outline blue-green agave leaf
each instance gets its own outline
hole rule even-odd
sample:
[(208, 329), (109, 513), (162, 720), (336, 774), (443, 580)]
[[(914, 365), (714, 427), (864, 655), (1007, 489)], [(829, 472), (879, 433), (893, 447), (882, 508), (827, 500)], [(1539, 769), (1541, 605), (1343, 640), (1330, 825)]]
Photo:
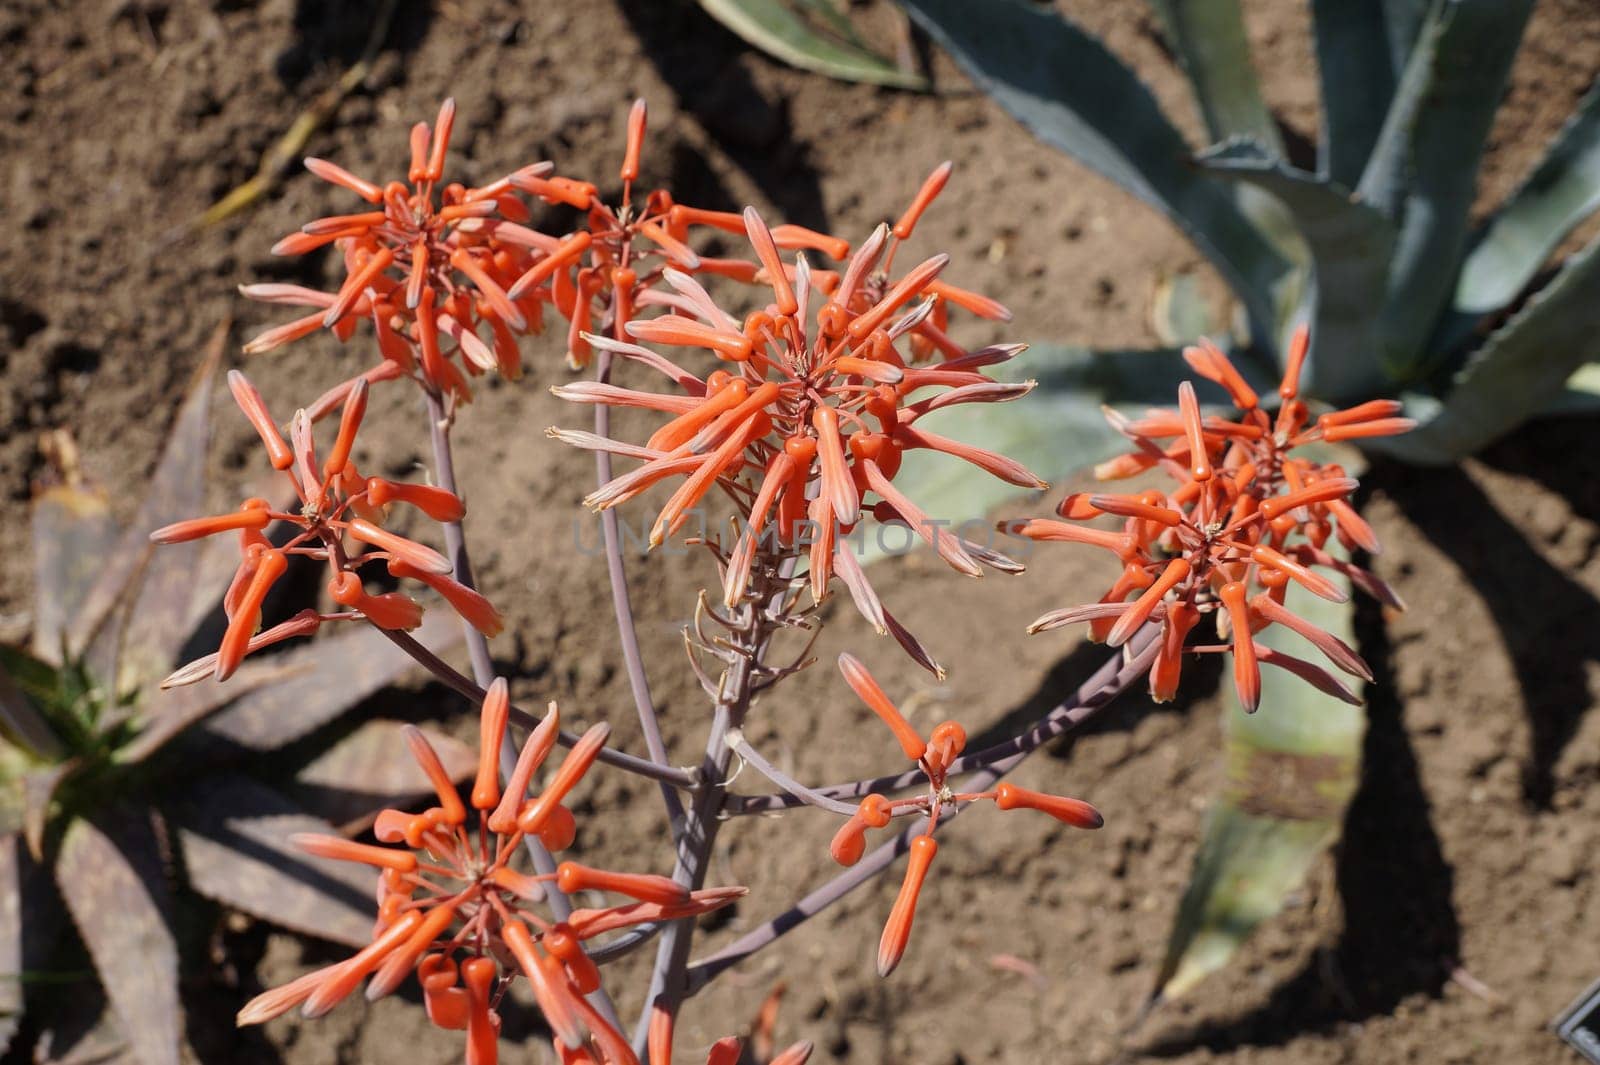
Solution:
[(1179, 58), (1190, 81), (1211, 139), (1218, 142), (1237, 136), (1252, 138), (1281, 156), (1282, 147), (1275, 121), (1262, 98), (1238, 0), (1149, 0), (1163, 21), (1167, 38)]
[(1468, 235), (1469, 213), (1488, 136), (1533, 0), (1443, 0), (1425, 29), (1391, 109), (1391, 125), (1385, 129), (1358, 192), (1378, 200), (1367, 179), (1380, 169), (1388, 172), (1386, 197), (1400, 184), (1405, 192), (1403, 208), (1389, 283), (1389, 296), (1382, 320), (1383, 358), (1391, 376), (1403, 382), (1416, 375), (1430, 352), (1426, 342), (1453, 294)]
[(1218, 267), (1243, 302), (1259, 335), (1272, 336), (1276, 319), (1274, 293), (1292, 266), (1240, 209), (1230, 190), (1189, 164), (1191, 151), (1143, 83), (1096, 39), (1053, 12), (1018, 0), (899, 0), (917, 22), (955, 57), (975, 82), (1037, 136), (1162, 211)]
[(1251, 142), (1234, 142), (1214, 148), (1200, 158), (1215, 173), (1253, 185), (1275, 196), (1289, 211), (1310, 251), (1315, 281), (1310, 291), (1312, 351), (1307, 369), (1308, 390), (1320, 398), (1336, 401), (1384, 390), (1386, 384), (1377, 349), (1377, 311), (1382, 303), (1390, 254), (1394, 246), (1395, 229), (1382, 214), (1354, 200), (1346, 189), (1273, 158)]
[[(1189, 884), (1180, 903), (1156, 985), (1154, 1002), (1178, 997), (1227, 964), (1260, 923), (1277, 914), (1300, 885), (1313, 862), (1338, 838), (1346, 809), (1357, 788), (1365, 722), (1363, 710), (1321, 692), (1291, 674), (1263, 664), (1261, 704), (1255, 714), (1246, 714), (1234, 698), (1225, 722), (1226, 780), (1208, 815)], [(1286, 606), (1348, 643), (1352, 641), (1352, 605), (1332, 604), (1294, 589)], [(1270, 628), (1257, 635), (1257, 641), (1298, 657), (1316, 658), (1316, 652), (1294, 635)]]
[[(790, 65), (843, 80), (906, 88), (923, 88), (927, 82), (917, 72), (904, 70), (867, 48), (840, 17), (824, 18), (832, 33), (823, 33), (795, 10), (797, 5), (779, 0), (699, 0), (702, 8), (749, 44)], [(797, 6), (815, 8), (826, 16), (825, 5), (802, 3)]]
[(1375, 448), (1413, 462), (1448, 463), (1467, 456), (1563, 398), (1569, 381), (1580, 368), (1600, 357), (1600, 237), (1596, 239), (1565, 263), (1558, 274), (1474, 353), (1439, 398), (1408, 397), (1409, 412), (1423, 423), (1411, 433), (1372, 442)]
[(1387, 39), (1392, 68), (1397, 71), (1403, 70), (1413, 50), (1427, 15), (1438, 0), (1381, 0)]
[(1595, 83), (1551, 145), (1541, 163), (1486, 223), (1464, 264), (1456, 289), (1454, 303), (1456, 310), (1473, 315), (1490, 313), (1511, 303), (1533, 277), (1565, 236), (1600, 206), (1600, 82)]
[(1389, 5), (1380, 0), (1313, 0), (1312, 7), (1321, 98), (1322, 126), (1319, 147), (1319, 171), (1327, 179), (1347, 187), (1356, 187), (1381, 132), (1404, 60), (1394, 63), (1389, 46)]

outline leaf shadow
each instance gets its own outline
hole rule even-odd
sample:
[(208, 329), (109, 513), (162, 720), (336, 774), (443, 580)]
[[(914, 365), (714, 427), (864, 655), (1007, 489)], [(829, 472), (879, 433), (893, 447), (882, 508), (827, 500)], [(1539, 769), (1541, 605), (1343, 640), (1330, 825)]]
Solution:
[[(637, 36), (648, 59), (675, 94), (677, 106), (692, 115), (723, 152), (781, 209), (784, 221), (826, 230), (827, 217), (820, 185), (820, 173), (804, 146), (787, 135), (791, 126), (786, 103), (769, 99), (742, 68), (739, 57), (752, 49), (690, 0), (618, 0), (619, 9)], [(673, 192), (685, 202), (712, 209), (740, 208), (694, 152), (678, 152), (673, 158)]]
[(1378, 605), (1362, 597), (1358, 602), (1355, 627), (1361, 651), (1376, 677), (1369, 689), (1360, 785), (1347, 812), (1341, 841), (1335, 852), (1335, 884), (1344, 914), (1338, 940), (1331, 948), (1319, 948), (1298, 973), (1275, 988), (1265, 1003), (1245, 1014), (1186, 1026), (1137, 1047), (1140, 1054), (1161, 1058), (1183, 1057), (1202, 1047), (1217, 1055), (1246, 1047), (1282, 1046), (1305, 1033), (1329, 1031), (1341, 1024), (1389, 1014), (1409, 995), (1439, 995), (1459, 955), (1461, 930), (1452, 899), (1454, 876), (1433, 826), (1415, 752), (1406, 733), (1394, 679), (1392, 650)]
[[(1600, 661), (1600, 629), (1593, 624), (1600, 598), (1546, 558), (1498, 508), (1481, 487), (1459, 468), (1431, 470), (1423, 477), (1410, 470), (1380, 466), (1368, 480), (1391, 495), (1423, 535), (1452, 560), (1472, 584), (1494, 620), (1514, 668), (1531, 737), (1529, 757), (1523, 768), (1524, 799), (1539, 809), (1549, 809), (1555, 791), (1554, 768), (1592, 702), (1587, 669)], [(1595, 422), (1591, 418), (1562, 430), (1546, 426), (1531, 427), (1485, 454), (1487, 464), (1536, 478), (1592, 520), (1600, 518), (1600, 487), (1593, 478), (1561, 478), (1572, 466), (1558, 457), (1587, 454)]]

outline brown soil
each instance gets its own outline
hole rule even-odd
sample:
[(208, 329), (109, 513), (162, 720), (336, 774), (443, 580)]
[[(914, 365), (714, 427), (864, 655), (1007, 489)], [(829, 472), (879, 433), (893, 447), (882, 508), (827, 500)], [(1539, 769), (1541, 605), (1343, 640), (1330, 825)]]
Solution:
[[(1037, 821), (967, 822), (949, 833), (907, 963), (886, 983), (872, 975), (870, 953), (895, 884), (872, 886), (726, 978), (690, 1006), (681, 1031), (682, 1061), (747, 1020), (777, 980), (787, 982), (779, 1038), (814, 1038), (820, 1059), (856, 1062), (1572, 1062), (1542, 1026), (1597, 973), (1600, 716), (1588, 713), (1600, 684), (1600, 497), (1591, 421), (1534, 426), (1455, 471), (1373, 470), (1366, 509), (1389, 548), (1377, 567), (1412, 605), (1403, 616), (1363, 615), (1362, 650), (1377, 667), (1364, 779), (1339, 851), (1227, 971), (1127, 1034), (1152, 977), (1218, 771), (1218, 678), (1204, 675), (1176, 708), (1128, 696), (1076, 741), (1026, 765), (1020, 782), (1091, 797), (1110, 817), (1104, 832), (1074, 835)], [(958, 179), (919, 233), (920, 246), (953, 252), (955, 280), (1004, 297), (1017, 314), (1010, 336), (1136, 347), (1153, 343), (1147, 304), (1162, 275), (1207, 269), (1157, 215), (1029, 138), (940, 61), (941, 96), (915, 96), (826, 82), (754, 56), (686, 0), (523, 4), (402, 2), (398, 27), (371, 83), (309, 147), (366, 174), (388, 174), (403, 160), (405, 127), (452, 93), (460, 103), (455, 171), (471, 182), (541, 157), (578, 176), (614, 173), (628, 100), (647, 96), (653, 124), (646, 176), (707, 207), (755, 203), (792, 221), (861, 236), (943, 158), (956, 160)], [(234, 296), (235, 284), (274, 277), (327, 287), (329, 263), (274, 261), (265, 249), (305, 219), (346, 208), (345, 199), (301, 173), (253, 212), (192, 238), (172, 234), (254, 168), (261, 153), (361, 49), (371, 3), (121, 0), (69, 5), (15, 0), (0, 10), (0, 197), (7, 217), (0, 270), (0, 543), (22, 544), (39, 430), (67, 425), (126, 518), (207, 332), (232, 313), (244, 337), (275, 316)], [(545, 391), (566, 376), (554, 340), (530, 342), (527, 380), (486, 386), (457, 431), (479, 575), (512, 624), (494, 650), (522, 697), (559, 699), (576, 719), (610, 719), (624, 748), (640, 746), (609, 620), (601, 560), (571, 550), (591, 462), (543, 438), (544, 425), (583, 421)], [(1061, 549), (1040, 558), (1039, 579), (965, 582), (919, 555), (886, 566), (877, 581), (886, 598), (953, 668), (941, 687), (873, 638), (850, 610), (832, 610), (820, 657), (854, 647), (927, 718), (950, 712), (975, 729), (1037, 711), (1098, 661), (1092, 650), (1019, 631), (1044, 608), (1089, 598), (1106, 575), (1096, 561)], [(429, 1029), (414, 1003), (395, 1000), (236, 1036), (229, 1018), (247, 995), (328, 953), (259, 928), (227, 936), (221, 962), (193, 961), (189, 1036), (204, 1062), (459, 1061), (459, 1038)], [(1537, 10), (1483, 177), (1486, 198), (1514, 184), (1600, 67), (1600, 12), (1582, 0), (1546, 0)], [(751, 736), (807, 781), (882, 771), (891, 753), (827, 669), (813, 669), (766, 703)], [(742, 930), (829, 872), (830, 818), (793, 815), (728, 829), (712, 879), (750, 884), (754, 895), (715, 936)], [(677, 633), (709, 568), (699, 558), (665, 555), (631, 568), (643, 637), (676, 758), (690, 763), (703, 705), (686, 683)], [(666, 869), (670, 858), (650, 787), (597, 772), (580, 811), (582, 849), (633, 868)], [(1255, 0), (1248, 14), (1271, 104), (1301, 138), (1316, 130), (1315, 79), (1303, 6)], [(1199, 123), (1145, 7), (1071, 0), (1067, 7), (1136, 65), (1193, 137)], [(253, 363), (252, 376), (280, 411), (336, 382), (367, 360), (321, 336)], [(362, 464), (403, 472), (424, 459), (418, 410), (404, 387), (376, 398)], [(255, 465), (255, 445), (239, 418), (221, 414), (214, 447), (219, 503)], [(0, 615), (24, 611), (31, 590), (24, 551), (0, 551)], [(507, 1060), (547, 1061), (526, 1011), (510, 1015)], [(457, 715), (460, 705), (430, 689), (384, 708), (418, 718)], [(641, 968), (630, 960), (607, 976), (626, 1010), (636, 1008)], [(1037, 965), (1037, 981), (992, 966), (1002, 953)], [(971, 326), (964, 339), (985, 342), (1001, 331)]]

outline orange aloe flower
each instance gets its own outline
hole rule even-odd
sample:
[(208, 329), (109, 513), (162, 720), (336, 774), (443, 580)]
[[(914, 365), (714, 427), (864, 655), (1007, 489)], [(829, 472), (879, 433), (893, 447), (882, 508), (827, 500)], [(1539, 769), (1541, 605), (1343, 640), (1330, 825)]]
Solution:
[[(1309, 337), (1302, 326), (1293, 340), (1275, 417), (1262, 408), (1257, 394), (1222, 352), (1206, 340), (1183, 353), (1194, 372), (1222, 386), (1241, 410), (1231, 419), (1203, 416), (1192, 383), (1180, 385), (1178, 410), (1156, 410), (1134, 421), (1108, 411), (1112, 424), (1135, 446), (1133, 451), (1096, 467), (1101, 479), (1119, 479), (1154, 469), (1171, 476), (1176, 488), (1128, 494), (1072, 494), (1056, 510), (1062, 518), (1001, 523), (1008, 531), (1034, 540), (1078, 542), (1113, 552), (1123, 571), (1099, 603), (1049, 612), (1029, 626), (1032, 633), (1087, 621), (1091, 638), (1119, 647), (1149, 621), (1160, 625), (1160, 645), (1149, 674), (1152, 698), (1168, 702), (1177, 692), (1183, 654), (1232, 651), (1237, 695), (1247, 712), (1259, 706), (1261, 663), (1282, 667), (1340, 699), (1359, 701), (1344, 683), (1317, 665), (1255, 643), (1253, 633), (1277, 623), (1305, 638), (1341, 671), (1368, 682), (1372, 672), (1348, 645), (1283, 607), (1290, 582), (1326, 599), (1343, 602), (1349, 595), (1323, 571), (1331, 571), (1394, 607), (1403, 604), (1374, 574), (1323, 549), (1332, 536), (1350, 551), (1378, 552), (1379, 542), (1348, 500), (1359, 484), (1339, 467), (1296, 454), (1296, 449), (1319, 440), (1329, 442), (1405, 432), (1414, 423), (1398, 416), (1399, 405), (1383, 399), (1319, 416), (1314, 423), (1297, 387)], [(1215, 616), (1225, 643), (1189, 645), (1190, 633), (1205, 615)], [(1107, 515), (1121, 519), (1117, 530), (1074, 524)]]
[[(325, 293), (285, 284), (244, 285), (240, 292), (251, 299), (311, 309), (305, 316), (262, 333), (244, 346), (247, 353), (263, 352), (326, 327), (348, 340), (362, 319), (372, 322), (383, 359), (395, 367), (392, 375), (414, 375), (428, 390), (464, 401), (471, 398), (466, 376), (494, 369), (510, 379), (520, 375), (522, 361), (515, 336), (541, 330), (542, 307), (538, 297), (512, 296), (507, 290), (537, 262), (558, 253), (559, 241), (525, 226), (531, 215), (520, 194), (560, 185), (549, 163), (532, 164), (477, 189), (442, 181), (455, 116), (455, 101), (446, 99), (432, 128), (419, 122), (410, 134), (411, 160), (406, 181), (378, 185), (323, 159), (305, 159), (307, 170), (365, 200), (371, 210), (317, 219), (273, 246), (274, 255), (299, 255), (333, 243), (343, 256), (346, 277), (337, 293)], [(449, 360), (460, 354), (461, 367)]]
[[(372, 945), (353, 956), (253, 998), (237, 1015), (239, 1026), (263, 1023), (297, 1006), (307, 1018), (325, 1014), (365, 981), (368, 1001), (392, 993), (415, 971), (430, 1022), (467, 1033), (466, 1060), (474, 1065), (495, 1065), (500, 1022), (497, 1007), (512, 981), (523, 975), (553, 1034), (560, 1060), (638, 1065), (626, 1041), (584, 998), (600, 986), (600, 972), (582, 944), (596, 935), (642, 923), (697, 915), (724, 906), (746, 893), (744, 888), (714, 888), (691, 892), (666, 877), (606, 872), (566, 861), (551, 875), (533, 875), (512, 868), (524, 835), (536, 835), (553, 851), (570, 847), (576, 823), (563, 801), (592, 765), (610, 732), (604, 722), (591, 727), (566, 756), (544, 792), (529, 797), (528, 782), (556, 745), (560, 716), (555, 703), (521, 748), (514, 773), (502, 790), (497, 769), (510, 715), (506, 681), (498, 679), (487, 692), (480, 714), (480, 764), (465, 802), (420, 730), (406, 730), (413, 756), (434, 787), (439, 804), (417, 814), (393, 809), (381, 811), (373, 828), (379, 844), (366, 844), (330, 836), (297, 835), (292, 842), (310, 854), (372, 866), (377, 872), (377, 916)], [(574, 910), (565, 921), (548, 921), (536, 909), (552, 879), (567, 889), (603, 891), (637, 900), (604, 908)]]
[(1082, 800), (1037, 792), (1002, 782), (994, 790), (975, 793), (953, 792), (946, 784), (953, 764), (965, 749), (966, 731), (953, 720), (935, 726), (927, 740), (910, 724), (859, 660), (848, 654), (839, 655), (839, 670), (855, 694), (889, 727), (907, 757), (922, 771), (928, 782), (927, 794), (894, 799), (875, 793), (867, 795), (834, 836), (829, 852), (840, 865), (854, 865), (864, 854), (867, 830), (886, 827), (895, 816), (927, 816), (926, 829), (912, 840), (907, 871), (880, 940), (877, 967), (880, 976), (888, 976), (900, 962), (909, 943), (918, 897), (939, 846), (933, 835), (942, 813), (974, 802), (993, 801), (1001, 810), (1032, 809), (1079, 829), (1099, 829), (1105, 820), (1093, 806)]
[[(297, 511), (279, 511), (262, 498), (248, 499), (233, 513), (179, 521), (149, 534), (156, 544), (180, 543), (226, 532), (238, 532), (241, 561), (223, 603), (229, 622), (218, 651), (181, 668), (163, 683), (168, 687), (197, 682), (211, 676), (226, 681), (249, 654), (289, 638), (312, 635), (323, 622), (363, 619), (385, 629), (415, 629), (421, 622), (422, 606), (401, 593), (368, 594), (360, 575), (361, 568), (382, 563), (391, 576), (419, 581), (439, 592), (455, 611), (486, 636), (497, 635), (503, 624), (499, 614), (484, 596), (451, 578), (452, 564), (433, 549), (382, 527), (390, 505), (408, 504), (438, 521), (458, 521), (465, 508), (455, 495), (433, 486), (405, 484), (361, 475), (350, 457), (367, 405), (368, 381), (359, 377), (346, 392), (336, 438), (324, 461), (317, 460), (310, 414), (299, 410), (291, 423), (290, 441), (286, 443), (260, 394), (240, 371), (231, 371), (228, 378), (233, 397), (262, 440), (271, 464), (287, 476), (301, 505)], [(284, 623), (259, 632), (265, 597), (286, 571), (290, 556), (311, 558), (328, 565), (330, 598), (343, 610), (325, 613), (307, 609)], [(268, 537), (268, 526), (277, 521), (294, 528), (288, 539)]]
[[(900, 237), (883, 225), (853, 255), (841, 276), (814, 272), (803, 254), (785, 262), (775, 236), (752, 207), (741, 218), (772, 300), (741, 322), (721, 309), (696, 279), (670, 266), (661, 276), (673, 293), (669, 314), (628, 322), (625, 331), (638, 344), (589, 333), (588, 342), (664, 375), (679, 391), (651, 392), (590, 381), (557, 386), (554, 394), (573, 402), (647, 408), (672, 416), (641, 446), (560, 429), (550, 434), (576, 446), (605, 450), (643, 463), (605, 484), (585, 500), (597, 510), (620, 505), (660, 482), (683, 479), (651, 525), (652, 547), (679, 531), (713, 488), (721, 488), (734, 502), (744, 527), (735, 545), (722, 553), (724, 602), (731, 607), (749, 595), (751, 567), (760, 548), (809, 558), (809, 582), (815, 599), (823, 599), (835, 574), (843, 580), (856, 606), (880, 633), (891, 632), (919, 662), (938, 671), (929, 654), (883, 607), (855, 556), (871, 523), (903, 522), (956, 571), (977, 577), (985, 566), (1014, 574), (1023, 567), (926, 514), (893, 483), (907, 449), (942, 451), (1021, 487), (1046, 488), (1037, 476), (1009, 458), (940, 435), (922, 424), (925, 417), (961, 403), (1006, 401), (1026, 394), (1033, 384), (999, 384), (981, 372), (1020, 353), (1021, 344), (970, 351), (943, 344), (940, 362), (918, 365), (902, 344), (928, 322), (943, 298), (934, 290), (949, 256), (934, 255), (891, 283), (887, 271)], [(643, 344), (698, 348), (721, 361), (721, 367), (702, 378)]]
[[(621, 340), (624, 327), (644, 308), (678, 305), (679, 297), (661, 285), (666, 268), (686, 274), (716, 274), (750, 282), (757, 274), (759, 263), (702, 256), (690, 246), (692, 228), (701, 227), (743, 234), (743, 219), (737, 214), (699, 209), (676, 203), (668, 190), (658, 188), (635, 198), (648, 124), (647, 104), (642, 98), (635, 100), (629, 115), (623, 161), (618, 174), (623, 186), (619, 203), (614, 207), (601, 201), (593, 184), (535, 177), (517, 180), (517, 187), (552, 204), (563, 204), (585, 212), (584, 227), (562, 238), (548, 256), (532, 264), (510, 287), (510, 296), (521, 299), (535, 294), (552, 302), (569, 324), (567, 347), (569, 364), (576, 369), (589, 365), (594, 348), (586, 334), (597, 333)], [(780, 226), (773, 233), (780, 247), (816, 250), (837, 261), (849, 253), (848, 242), (797, 226)]]

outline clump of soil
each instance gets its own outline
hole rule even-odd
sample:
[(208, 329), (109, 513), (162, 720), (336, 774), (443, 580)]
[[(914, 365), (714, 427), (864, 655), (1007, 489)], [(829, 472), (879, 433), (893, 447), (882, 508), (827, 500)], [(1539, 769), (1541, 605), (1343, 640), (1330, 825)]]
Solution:
[[(1363, 617), (1362, 650), (1381, 672), (1371, 698), (1365, 777), (1339, 851), (1226, 972), (1128, 1032), (1149, 987), (1219, 768), (1217, 676), (1202, 673), (1183, 703), (1159, 709), (1130, 694), (1081, 735), (1027, 764), (1018, 781), (1092, 798), (1110, 817), (1097, 835), (1016, 817), (994, 832), (975, 815), (944, 843), (907, 961), (887, 983), (871, 973), (871, 947), (896, 885), (883, 881), (805, 926), (695, 999), (680, 1029), (682, 1059), (741, 1025), (778, 981), (786, 982), (779, 1038), (814, 1038), (819, 1060), (937, 1062), (1570, 1062), (1543, 1026), (1593, 976), (1597, 896), (1600, 644), (1592, 618), (1600, 585), (1600, 506), (1588, 420), (1532, 427), (1451, 472), (1377, 466), (1367, 480), (1367, 512), (1389, 548), (1376, 565), (1411, 604), (1405, 615)], [(775, 217), (860, 238), (947, 157), (958, 177), (918, 231), (918, 247), (953, 253), (952, 280), (1001, 297), (1017, 314), (1014, 326), (965, 325), (963, 341), (1045, 338), (1108, 346), (1152, 346), (1147, 307), (1161, 277), (1189, 271), (1221, 290), (1195, 252), (1155, 213), (1031, 139), (939, 59), (939, 94), (920, 96), (832, 83), (754, 56), (687, 0), (508, 5), (479, 0), (403, 4), (373, 77), (308, 149), (370, 176), (403, 164), (406, 127), (453, 94), (460, 105), (453, 172), (471, 183), (540, 157), (605, 184), (616, 171), (628, 101), (648, 97), (652, 132), (645, 173), (690, 203), (732, 209), (753, 202)], [(230, 314), (242, 338), (277, 317), (234, 296), (235, 284), (277, 278), (327, 288), (334, 268), (324, 257), (276, 261), (266, 249), (305, 220), (350, 207), (347, 197), (300, 173), (251, 213), (193, 235), (184, 225), (242, 179), (303, 107), (360, 53), (376, 3), (119, 0), (71, 7), (21, 0), (0, 11), (0, 187), (10, 223), (0, 235), (0, 537), (22, 544), (39, 430), (67, 425), (126, 519), (208, 332)], [(546, 391), (567, 377), (555, 337), (529, 343), (527, 380), (486, 383), (456, 432), (479, 576), (510, 622), (494, 651), (521, 698), (559, 700), (576, 722), (608, 718), (622, 747), (640, 747), (611, 624), (594, 531), (578, 505), (593, 466), (543, 436), (544, 426), (584, 421)], [(856, 649), (925, 722), (949, 713), (976, 731), (1037, 713), (1099, 660), (1068, 636), (1023, 638), (1021, 626), (1047, 608), (1091, 598), (1108, 576), (1095, 558), (1065, 550), (1040, 554), (1031, 579), (965, 582), (922, 554), (883, 565), (883, 596), (953, 669), (938, 686), (836, 605), (818, 656)], [(324, 949), (258, 928), (223, 936), (227, 957), (190, 975), (190, 1039), (204, 1062), (459, 1061), (458, 1037), (429, 1028), (413, 1002), (394, 1000), (236, 1035), (230, 1015), (251, 992), (328, 958)], [(1482, 176), (1485, 204), (1512, 187), (1600, 68), (1600, 11), (1574, 0), (1537, 10)], [(800, 778), (819, 782), (883, 770), (893, 750), (826, 668), (816, 668), (763, 704), (750, 736)], [(707, 942), (738, 934), (829, 873), (830, 819), (794, 814), (738, 824), (724, 833), (712, 880), (750, 884), (753, 896)], [(675, 758), (692, 763), (705, 707), (681, 665), (678, 632), (711, 568), (692, 554), (633, 560), (631, 574), (646, 654)], [(580, 847), (629, 869), (667, 869), (671, 855), (650, 786), (600, 771), (582, 793)], [(1318, 108), (1306, 10), (1257, 0), (1246, 9), (1268, 97), (1294, 140), (1314, 137)], [(1133, 63), (1196, 142), (1196, 112), (1144, 6), (1062, 3)], [(304, 403), (369, 359), (319, 336), (248, 366), (276, 410)], [(358, 462), (403, 473), (426, 461), (415, 396), (401, 387), (378, 390)], [(261, 467), (249, 429), (219, 406), (213, 464), (219, 505)], [(26, 554), (0, 552), (0, 615), (25, 611), (31, 592)], [(460, 703), (429, 687), (385, 703), (385, 712), (459, 721)], [(644, 961), (630, 958), (607, 975), (625, 1010), (636, 1009)], [(507, 1034), (545, 1061), (530, 1009), (508, 1011)]]

